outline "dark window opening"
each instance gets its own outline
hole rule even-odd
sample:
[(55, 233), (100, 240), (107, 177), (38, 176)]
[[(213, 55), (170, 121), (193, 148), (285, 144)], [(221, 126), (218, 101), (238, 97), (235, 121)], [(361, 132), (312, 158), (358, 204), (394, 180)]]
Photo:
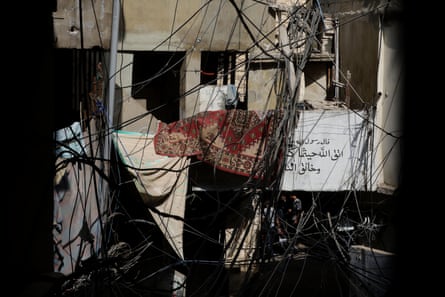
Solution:
[(247, 54), (243, 52), (229, 51), (216, 52), (204, 51), (201, 54), (201, 66), (200, 81), (202, 85), (213, 85), (220, 86), (229, 84), (234, 85), (237, 91), (238, 103), (236, 108), (243, 109), (247, 108), (247, 92), (248, 80), (246, 68)]
[[(55, 82), (54, 92), (55, 104), (54, 108), (55, 114), (55, 130), (70, 126), (73, 122), (85, 119), (95, 111), (91, 110), (94, 106), (91, 101), (90, 95), (92, 91), (97, 92), (102, 92), (102, 88), (94, 90), (93, 83), (96, 79), (98, 64), (102, 63), (103, 51), (99, 48), (91, 49), (58, 49), (54, 50), (54, 69), (55, 73), (54, 78)], [(102, 94), (97, 95), (102, 96)]]
[[(323, 96), (325, 100), (332, 100), (334, 96), (333, 71), (332, 62), (308, 62), (304, 70), (305, 80), (305, 87), (310, 87), (311, 85), (313, 89), (318, 89), (319, 94)], [(321, 80), (324, 76), (326, 78)]]
[(132, 97), (136, 99), (146, 99), (147, 103), (146, 107), (157, 119), (167, 123), (173, 122), (179, 120), (180, 76), (180, 69), (185, 56), (184, 52), (134, 52), (132, 82)]

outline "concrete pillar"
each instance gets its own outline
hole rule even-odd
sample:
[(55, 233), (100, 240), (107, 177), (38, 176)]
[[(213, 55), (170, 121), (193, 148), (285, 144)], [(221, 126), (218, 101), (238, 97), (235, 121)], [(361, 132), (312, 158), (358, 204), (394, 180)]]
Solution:
[(117, 64), (120, 70), (116, 74), (116, 85), (118, 88), (122, 88), (122, 96), (124, 101), (131, 96), (132, 87), (127, 87), (132, 84), (132, 77), (134, 53), (118, 53), (117, 58)]
[(198, 113), (199, 109), (198, 98), (200, 81), (201, 51), (191, 51), (186, 54), (186, 59), (181, 68), (181, 93), (182, 95), (180, 101), (180, 119), (186, 118)]
[[(402, 119), (404, 108), (403, 103), (404, 79), (403, 62), (404, 64), (403, 51), (403, 44), (400, 40), (402, 29), (400, 23), (393, 22), (389, 25), (381, 24), (381, 28), (380, 37), (382, 44), (380, 52), (377, 82), (377, 90), (376, 99), (377, 112), (375, 121), (379, 127), (383, 128), (387, 132), (391, 133), (391, 135), (384, 133), (379, 129), (375, 129), (375, 144), (377, 147), (377, 158), (375, 164), (384, 164), (382, 174), (380, 174), (377, 183), (379, 187), (379, 191), (391, 193), (393, 189), (397, 188), (400, 182), (401, 154), (401, 143), (397, 137), (401, 137), (403, 133)], [(374, 168), (374, 170), (379, 170), (379, 168)]]

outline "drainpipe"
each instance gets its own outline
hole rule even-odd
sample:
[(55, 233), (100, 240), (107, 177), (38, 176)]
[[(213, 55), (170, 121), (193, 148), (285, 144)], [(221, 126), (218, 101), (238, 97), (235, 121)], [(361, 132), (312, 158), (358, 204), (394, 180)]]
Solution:
[(335, 79), (334, 77), (335, 83), (335, 100), (339, 100), (339, 22), (337, 17), (335, 20), (335, 67)]
[[(109, 130), (114, 124), (114, 116), (115, 94), (115, 79), (116, 75), (117, 53), (118, 38), (119, 28), (120, 4), (120, 0), (113, 0), (113, 11), (112, 24), (111, 35), (110, 54), (108, 78), (108, 104), (107, 108), (108, 128)], [(108, 133), (107, 140), (105, 146), (105, 159), (110, 159), (111, 133)]]

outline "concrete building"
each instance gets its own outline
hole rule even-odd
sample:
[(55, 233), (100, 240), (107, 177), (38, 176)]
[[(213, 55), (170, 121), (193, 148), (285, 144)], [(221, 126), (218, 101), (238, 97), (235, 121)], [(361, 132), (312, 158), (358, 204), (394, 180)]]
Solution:
[[(343, 223), (344, 195), (347, 191), (359, 198), (361, 207), (390, 199), (399, 185), (400, 150), (403, 71), (402, 46), (398, 39), (402, 29), (398, 14), (401, 9), (396, 1), (377, 1), (371, 4), (367, 1), (273, 1), (238, 0), (218, 1), (129, 0), (125, 1), (73, 1), (57, 0), (57, 9), (53, 12), (55, 59), (56, 130), (68, 127), (74, 122), (80, 122), (88, 150), (81, 164), (92, 168), (79, 189), (89, 216), (60, 231), (62, 235), (76, 229), (77, 242), (69, 235), (63, 241), (65, 248), (74, 243), (91, 247), (86, 253), (79, 252), (70, 260), (77, 263), (62, 271), (67, 274), (88, 266), (91, 255), (110, 257), (117, 255), (135, 260), (127, 268), (132, 281), (137, 281), (142, 291), (158, 296), (195, 294), (201, 296), (229, 296), (244, 292), (255, 295), (260, 292), (251, 287), (251, 274), (260, 271), (277, 272), (257, 259), (262, 225), (260, 207), (265, 196), (284, 192), (296, 192), (302, 198), (305, 211), (315, 215), (317, 204), (329, 201), (318, 222), (330, 230), (329, 244), (337, 242), (336, 233), (344, 233), (349, 225)], [(233, 109), (254, 112), (281, 110), (291, 114), (284, 139), (295, 133), (295, 142), (284, 142), (287, 152), (296, 149), (305, 158), (302, 149), (312, 149), (310, 158), (323, 160), (329, 152), (330, 162), (318, 163), (297, 161), (291, 177), (284, 175), (287, 186), (268, 185), (254, 182), (248, 177), (225, 172), (191, 158), (181, 169), (187, 168), (187, 186), (184, 192), (182, 214), (159, 208), (162, 203), (141, 199), (142, 170), (131, 172), (133, 158), (124, 159), (116, 140), (108, 135), (121, 130), (126, 135), (149, 135), (151, 143), (161, 124), (177, 123), (209, 111), (224, 111)], [(356, 142), (357, 151), (338, 150), (344, 142), (334, 142), (334, 132), (328, 130), (321, 147), (304, 147), (297, 135), (310, 116), (322, 114), (325, 126), (340, 126), (353, 118), (366, 127), (366, 142)], [(387, 215), (367, 216), (372, 210), (366, 209), (361, 221), (355, 221), (354, 233), (368, 233), (382, 225), (389, 225)], [(356, 171), (357, 180), (339, 178), (325, 183), (307, 182), (309, 174), (321, 181), (320, 171), (329, 172), (330, 166)], [(184, 228), (183, 238), (178, 240), (170, 222), (165, 219), (165, 213), (182, 223), (173, 228)], [(102, 233), (110, 227), (118, 234), (117, 243), (108, 251), (103, 250), (112, 240)], [(167, 159), (158, 156), (151, 160), (138, 155), (138, 161), (155, 162)], [(391, 231), (387, 228), (379, 247), (391, 245), (385, 239)], [(354, 156), (361, 165), (353, 169), (348, 162)], [(108, 178), (103, 186), (90, 186), (104, 176)], [(301, 290), (309, 294), (317, 294), (317, 290), (309, 286)], [(292, 269), (298, 272), (302, 265), (298, 257)], [(340, 139), (347, 141), (352, 134), (347, 130)], [(147, 264), (142, 260), (146, 255), (156, 259)], [(134, 268), (146, 278), (132, 275)], [(340, 113), (340, 119), (325, 119)], [(299, 164), (305, 164), (302, 172)]]

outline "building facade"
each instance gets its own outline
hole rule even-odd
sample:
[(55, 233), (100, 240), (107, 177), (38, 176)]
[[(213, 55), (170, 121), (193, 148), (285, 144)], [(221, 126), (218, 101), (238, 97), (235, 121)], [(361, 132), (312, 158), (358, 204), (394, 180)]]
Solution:
[[(403, 50), (399, 37), (402, 31), (397, 1), (347, 1), (339, 4), (334, 1), (196, 1), (151, 0), (103, 1), (59, 1), (53, 14), (56, 82), (56, 130), (80, 123), (81, 136), (73, 137), (74, 145), (83, 144), (79, 151), (63, 141), (57, 142), (71, 157), (59, 156), (57, 186), (66, 174), (66, 165), (87, 166), (87, 171), (76, 168), (69, 184), (75, 194), (67, 205), (54, 201), (58, 213), (71, 214), (77, 219), (61, 223), (57, 245), (66, 253), (62, 261), (56, 254), (55, 269), (68, 275), (80, 269), (88, 270), (91, 258), (111, 258), (123, 265), (127, 279), (118, 273), (111, 275), (112, 280), (123, 279), (133, 289), (148, 296), (194, 295), (201, 296), (256, 296), (281, 289), (257, 276), (270, 275), (275, 282), (278, 277), (272, 265), (291, 255), (294, 270), (302, 273), (301, 256), (315, 256), (314, 267), (319, 267), (328, 254), (348, 263), (362, 244), (391, 252), (391, 200), (399, 185), (400, 176), (401, 118), (403, 95)], [(301, 222), (283, 241), (273, 239), (272, 244), (285, 242), (285, 249), (274, 255), (268, 255), (265, 241), (270, 231), (265, 225), (262, 209), (267, 199), (277, 208), (281, 194), (297, 194), (303, 203)], [(321, 288), (302, 285), (294, 290), (316, 295)], [(355, 276), (347, 273), (340, 287), (347, 286), (344, 280)], [(336, 263), (327, 269), (336, 274)], [(255, 289), (252, 283), (259, 280), (262, 285)], [(375, 203), (388, 208), (373, 209)], [(351, 295), (361, 293), (351, 289)]]

